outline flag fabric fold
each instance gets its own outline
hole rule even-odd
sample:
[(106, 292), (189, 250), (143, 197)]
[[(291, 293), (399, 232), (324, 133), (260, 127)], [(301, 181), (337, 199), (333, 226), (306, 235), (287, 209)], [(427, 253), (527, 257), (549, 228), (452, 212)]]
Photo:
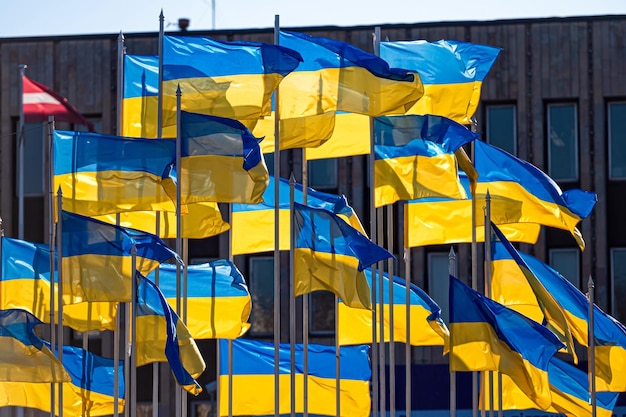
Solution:
[[(225, 259), (221, 259), (207, 263), (195, 265), (188, 265), (186, 269), (188, 285), (186, 325), (193, 339), (234, 339), (246, 333), (250, 326), (248, 321), (251, 309), (251, 297), (246, 283), (241, 273), (233, 263)], [(172, 308), (176, 305), (176, 266), (169, 264), (161, 264), (158, 269), (159, 275), (158, 287)], [(147, 278), (155, 282), (156, 269)]]
[(191, 203), (205, 201), (232, 203), (246, 203), (253, 204), (261, 202), (268, 182), (268, 172), (258, 141), (242, 123), (236, 120), (213, 116), (186, 112), (181, 112), (181, 121), (182, 149), (180, 173), (176, 173), (177, 181), (181, 189), (182, 203)]
[(294, 250), (295, 296), (306, 294), (318, 290), (326, 290), (335, 293), (347, 306), (367, 309), (371, 309), (370, 288), (362, 270), (375, 263), (394, 256), (390, 253), (374, 243), (331, 211), (321, 208), (315, 208), (294, 202), (293, 227), (295, 246)]
[[(232, 342), (233, 404), (232, 415), (274, 415), (274, 389), (275, 349), (273, 343), (246, 339), (237, 339)], [(344, 416), (365, 417), (370, 415), (371, 401), (370, 392), (371, 367), (368, 356), (369, 346), (360, 345), (340, 348), (340, 415)], [(314, 344), (308, 344), (308, 412), (314, 415), (336, 415), (336, 374), (335, 361), (336, 355), (334, 347)], [(291, 406), (290, 381), (290, 346), (282, 343), (279, 348), (279, 414), (288, 414)], [(219, 388), (220, 402), (219, 416), (228, 416), (228, 341), (220, 340)], [(304, 378), (304, 345), (295, 344), (296, 412), (303, 413), (302, 393)]]
[[(232, 255), (266, 252), (274, 250), (275, 246), (274, 234), (275, 222), (274, 212), (276, 204), (274, 185), (275, 178), (270, 176), (268, 185), (263, 195), (263, 202), (258, 204), (232, 204)], [(324, 208), (336, 214), (362, 233), (366, 234), (360, 221), (353, 208), (349, 206), (345, 196), (326, 193), (307, 187), (307, 206)], [(278, 201), (280, 230), (279, 243), (280, 250), (289, 250), (290, 223), (289, 218), (290, 200), (290, 185), (287, 179), (279, 178), (279, 197)], [(300, 203), (304, 202), (303, 184), (296, 183), (294, 190), (294, 200)]]
[(49, 116), (54, 116), (55, 121), (67, 122), (86, 126), (90, 132), (94, 131), (93, 123), (88, 120), (74, 107), (70, 104), (68, 100), (44, 85), (30, 79), (24, 75), (22, 77), (22, 98), (24, 118), (25, 122), (34, 122), (47, 121)]
[(515, 380), (521, 390), (532, 399), (543, 411), (552, 405), (548, 377), (548, 363), (558, 350), (564, 346), (553, 333), (541, 325), (510, 309), (478, 293), (451, 275), (450, 283), (450, 371), (498, 371), (509, 376)]
[(177, 262), (182, 263), (180, 257), (157, 236), (141, 231), (108, 224), (91, 218), (63, 211), (61, 215), (62, 227), (62, 260), (63, 276), (62, 289), (64, 303), (71, 304), (87, 301), (131, 301), (131, 284), (134, 273), (131, 269), (132, 260), (131, 251), (132, 247), (136, 247), (136, 271), (146, 275), (159, 266), (161, 262), (174, 258)]
[[(411, 317), (410, 338), (410, 344), (414, 346), (428, 346), (447, 345), (450, 332), (440, 316), (441, 308), (422, 290), (411, 282), (410, 287), (410, 302), (409, 309)], [(372, 343), (372, 314), (366, 310), (348, 307), (339, 299), (338, 337), (340, 345), (350, 345)], [(393, 280), (394, 341), (406, 343), (407, 338), (406, 307), (406, 281), (394, 275)], [(384, 342), (389, 342), (390, 325), (389, 320), (392, 305), (389, 290), (389, 275), (384, 272), (382, 292), (384, 301)], [(369, 286), (376, 285), (377, 295), (381, 292), (377, 276), (372, 285), (372, 274), (370, 269), (364, 270)], [(380, 305), (377, 299), (376, 308), (379, 312)], [(377, 329), (381, 327), (377, 316)], [(378, 341), (381, 335), (377, 334)]]
[(151, 281), (137, 272), (137, 366), (155, 362), (168, 362), (178, 384), (185, 390), (193, 395), (197, 395), (203, 390), (195, 379), (205, 370), (206, 365), (194, 340), (191, 336), (188, 329), (169, 305), (159, 288)]
[(39, 337), (35, 333), (34, 328), (42, 322), (27, 311), (19, 309), (10, 309), (8, 310), (0, 310), (0, 360), (0, 381), (30, 383), (56, 383), (70, 381), (70, 376), (59, 361)]
[[(50, 253), (49, 246), (5, 237), (1, 237), (2, 241), (0, 288), (0, 309), (7, 309), (16, 308), (25, 310), (32, 314), (45, 323), (49, 323), (51, 314), (50, 291)], [(94, 330), (115, 330), (116, 322), (117, 302), (84, 302), (75, 304), (65, 305), (63, 309), (63, 320), (65, 325), (75, 330), (82, 332)], [(58, 281), (56, 270), (57, 262), (55, 258), (55, 270), (52, 274), (55, 287)]]
[(440, 40), (436, 42), (428, 42), (423, 40), (409, 41), (380, 42), (380, 56), (387, 61), (390, 65), (418, 72), (422, 80), (424, 91), (423, 97), (406, 113), (413, 114), (434, 114), (446, 117), (465, 125), (471, 124), (471, 119), (475, 112), (479, 103), (482, 84), (501, 50), (502, 49), (489, 46), (449, 40)]

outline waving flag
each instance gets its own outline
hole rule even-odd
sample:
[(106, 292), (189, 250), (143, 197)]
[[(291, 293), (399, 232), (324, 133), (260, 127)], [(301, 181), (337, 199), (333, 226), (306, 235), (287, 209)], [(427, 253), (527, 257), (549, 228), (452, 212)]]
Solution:
[(23, 93), (22, 91), (24, 121), (31, 122), (47, 121), (49, 116), (54, 116), (55, 120), (83, 125), (88, 127), (89, 131), (94, 131), (94, 126), (71, 105), (68, 100), (42, 84), (30, 79), (23, 75), (22, 79)]
[(135, 271), (131, 270), (132, 259), (131, 252), (132, 246), (136, 247), (136, 271), (146, 275), (159, 266), (161, 262), (173, 258), (182, 263), (178, 255), (168, 247), (160, 238), (145, 232), (108, 224), (86, 217), (63, 211), (61, 216), (62, 226), (62, 234), (63, 300), (67, 305), (87, 301), (131, 301), (131, 284)]
[(45, 383), (70, 381), (70, 377), (56, 357), (35, 333), (34, 328), (42, 322), (25, 310), (15, 309), (0, 310), (0, 362), (0, 381), (34, 383)]
[(169, 174), (175, 161), (175, 140), (163, 140), (135, 139), (91, 133), (55, 130), (53, 138), (53, 157), (54, 191), (60, 187), (63, 194), (63, 210), (88, 216), (131, 211), (176, 211), (174, 201), (167, 195), (176, 195)]
[[(50, 300), (50, 255), (49, 246), (5, 237), (1, 237), (2, 241), (0, 288), (0, 309), (9, 309), (16, 308), (25, 310), (34, 315), (44, 323), (49, 323), (52, 312)], [(93, 330), (115, 330), (116, 324), (117, 302), (84, 302), (76, 304), (65, 305), (63, 309), (63, 324), (82, 333)], [(53, 276), (53, 282), (57, 282), (56, 267)]]
[[(156, 138), (158, 133), (157, 128), (158, 119), (159, 59), (157, 55), (134, 55), (124, 54), (124, 76), (122, 98), (122, 128), (121, 135), (129, 137)], [(171, 126), (168, 131), (162, 131), (162, 137), (176, 138), (175, 126)]]
[[(79, 348), (70, 346), (63, 346), (63, 365), (72, 380), (62, 383), (63, 406), (62, 414), (69, 416), (100, 416), (113, 415), (115, 411), (114, 404), (114, 379), (115, 365), (112, 359), (104, 358)], [(49, 413), (51, 409), (50, 399), (51, 395), (51, 384), (32, 383), (0, 382), (0, 407), (10, 406), (34, 408)], [(123, 363), (121, 360), (118, 364), (119, 379), (118, 384), (118, 412), (122, 414), (125, 403), (124, 394)], [(58, 402), (55, 411), (55, 415), (62, 415), (58, 411)]]
[(548, 380), (548, 362), (563, 345), (554, 334), (541, 325), (502, 305), (478, 293), (451, 275), (450, 280), (450, 371), (498, 371), (511, 377), (517, 382), (521, 390), (533, 400), (542, 409), (547, 409), (551, 404), (550, 388)]
[(295, 272), (295, 296), (301, 295), (320, 290), (326, 290), (335, 293), (347, 306), (367, 309), (371, 309), (370, 288), (362, 270), (375, 263), (394, 256), (390, 253), (374, 243), (331, 211), (321, 208), (310, 207), (294, 202), (293, 229), (295, 240), (295, 259), (293, 268)]
[(194, 340), (185, 325), (169, 305), (161, 292), (154, 283), (138, 274), (137, 303), (137, 366), (155, 362), (168, 362), (175, 378), (179, 385), (188, 392), (197, 395), (203, 390), (195, 379), (205, 370), (206, 366)]
[(480, 100), (481, 87), (484, 80), (500, 52), (500, 48), (464, 42), (440, 40), (436, 42), (419, 41), (381, 42), (380, 47), (380, 56), (387, 61), (390, 65), (418, 72), (422, 80), (425, 95), (406, 113), (413, 114), (433, 114), (446, 117), (465, 125), (470, 124)]
[(235, 120), (207, 115), (182, 112), (181, 117), (182, 150), (181, 161), (182, 166), (177, 181), (181, 189), (181, 198), (184, 203), (207, 201), (234, 203), (260, 203), (266, 188), (269, 174), (259, 146), (259, 139), (255, 138), (245, 126)]
[[(248, 320), (251, 309), (251, 299), (246, 282), (237, 267), (230, 261), (222, 259), (207, 263), (186, 266), (187, 270), (188, 289), (187, 298), (187, 317), (186, 324), (192, 337), (196, 339), (232, 339), (242, 336), (250, 327)], [(159, 268), (159, 287), (170, 306), (174, 307), (176, 303), (176, 265), (162, 264)], [(156, 269), (147, 278), (154, 281)]]
[[(274, 177), (270, 176), (268, 186), (263, 195), (263, 202), (258, 204), (232, 204), (232, 251), (233, 255), (265, 252), (274, 250), (275, 244), (274, 238), (275, 222), (275, 203)], [(363, 227), (353, 208), (349, 206), (345, 197), (321, 192), (307, 187), (307, 204), (312, 207), (324, 208), (333, 212), (343, 219), (360, 232), (365, 235)], [(280, 250), (289, 250), (290, 223), (289, 218), (290, 200), (290, 185), (287, 179), (279, 178), (279, 200), (278, 205), (279, 209), (280, 235), (279, 239)], [(304, 202), (303, 185), (296, 183), (294, 190), (294, 200), (300, 203)]]
[[(411, 317), (410, 344), (414, 346), (434, 346), (448, 344), (449, 332), (440, 315), (441, 308), (423, 291), (415, 285), (410, 284), (410, 302), (409, 309)], [(391, 307), (394, 311), (394, 341), (406, 343), (407, 338), (406, 307), (406, 281), (394, 275), (393, 280), (393, 306), (389, 292), (389, 274), (384, 273), (382, 290), (384, 302), (384, 343), (389, 341), (389, 330), (391, 326), (389, 320)], [(340, 299), (339, 306), (338, 331), (339, 345), (347, 345), (372, 343), (372, 313), (365, 310), (347, 307)], [(372, 284), (371, 269), (364, 270), (369, 286), (376, 285), (378, 295), (381, 291), (378, 281), (378, 277), (374, 277), (374, 284)], [(377, 319), (377, 328), (381, 329), (378, 316)], [(380, 305), (377, 299), (377, 311), (379, 311)], [(378, 333), (376, 339), (381, 340)]]
[(175, 125), (176, 91), (179, 85), (182, 92), (182, 110), (240, 120), (258, 120), (261, 116), (270, 114), (270, 99), (272, 93), (287, 74), (294, 70), (302, 60), (298, 52), (276, 45), (243, 41), (223, 42), (206, 37), (176, 36), (165, 35), (163, 39), (163, 126)]
[[(274, 415), (275, 349), (273, 343), (244, 339), (233, 340), (232, 358), (233, 404), (233, 415)], [(369, 417), (371, 409), (370, 389), (371, 369), (368, 355), (369, 347), (363, 345), (340, 348), (340, 415), (344, 416)], [(308, 344), (308, 412), (315, 415), (336, 415), (336, 386), (335, 347), (312, 344)], [(290, 388), (290, 346), (282, 343), (279, 348), (279, 409), (278, 414), (289, 414), (291, 401)], [(219, 388), (220, 402), (219, 416), (228, 416), (228, 397), (229, 399), (227, 341), (220, 340)], [(304, 376), (303, 345), (297, 343), (295, 354), (296, 384), (302, 386)], [(296, 397), (296, 413), (303, 413), (303, 403)]]

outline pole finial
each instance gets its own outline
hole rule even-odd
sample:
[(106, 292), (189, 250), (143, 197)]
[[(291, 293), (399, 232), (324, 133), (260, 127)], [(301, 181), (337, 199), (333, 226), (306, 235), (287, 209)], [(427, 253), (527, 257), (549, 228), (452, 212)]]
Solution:
[(290, 175), (289, 182), (290, 186), (296, 184), (295, 176), (293, 172), (293, 170)]
[(594, 282), (592, 278), (591, 273), (589, 276), (587, 286), (588, 284), (588, 288), (593, 288), (595, 287)]
[(449, 255), (449, 259), (451, 260), (456, 259), (456, 255), (454, 249), (454, 248), (452, 245), (450, 248)]

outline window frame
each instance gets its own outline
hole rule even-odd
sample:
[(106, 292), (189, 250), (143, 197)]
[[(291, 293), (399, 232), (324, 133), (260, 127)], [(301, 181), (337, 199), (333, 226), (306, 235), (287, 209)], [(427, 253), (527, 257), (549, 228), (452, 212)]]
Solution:
[(610, 263), (610, 284), (611, 292), (610, 290), (611, 304), (611, 316), (612, 316), (619, 320), (616, 309), (617, 304), (616, 299), (615, 289), (616, 287), (615, 283), (616, 275), (615, 266), (616, 252), (618, 251), (623, 252), (623, 255), (626, 255), (626, 247), (618, 246), (616, 247), (612, 247), (609, 249)]
[[(337, 190), (339, 183), (338, 176), (339, 178), (339, 167), (338, 158), (329, 158), (325, 159), (321, 159), (307, 160), (308, 186), (317, 190)], [(313, 173), (313, 165), (317, 163), (331, 163), (333, 172), (331, 174), (331, 180), (326, 184), (316, 184), (313, 179), (314, 178), (311, 174)]]
[[(499, 108), (511, 108), (513, 111), (513, 115), (512, 119), (513, 123), (512, 129), (513, 137), (513, 150), (512, 154), (517, 156), (518, 152), (517, 112), (517, 105), (514, 103), (485, 103), (485, 141), (491, 145), (495, 145), (490, 139), (491, 132), (489, 128), (490, 126), (490, 109)], [(509, 152), (506, 148), (505, 151)]]
[[(607, 138), (608, 162), (607, 167), (609, 180), (626, 180), (626, 174), (619, 176), (613, 174), (612, 158), (613, 154), (613, 145), (611, 123), (612, 118), (612, 114), (611, 109), (612, 105), (622, 105), (626, 107), (626, 100), (612, 100), (607, 103)], [(626, 140), (626, 138), (623, 139)]]
[[(579, 147), (579, 128), (578, 103), (574, 101), (559, 101), (557, 102), (550, 102), (546, 104), (546, 130), (547, 162), (547, 171), (549, 176), (558, 182), (574, 182), (580, 179), (580, 165), (579, 160), (580, 156)], [(574, 109), (574, 122), (573, 126), (574, 136), (574, 162), (574, 178), (556, 178), (554, 175), (552, 165), (552, 143), (550, 138), (551, 126), (551, 109), (558, 107), (565, 107), (571, 105)]]
[[(259, 277), (255, 277), (254, 270), (255, 269), (253, 264), (257, 261), (272, 261), (272, 266), (274, 261), (273, 256), (251, 256), (248, 260), (248, 269), (250, 278), (247, 284), (252, 298), (255, 291), (256, 282)], [(273, 313), (271, 315), (272, 325), (272, 329), (268, 331), (256, 331), (255, 328), (254, 301), (252, 304), (252, 309), (250, 315), (250, 320), (251, 326), (248, 332), (249, 335), (255, 337), (269, 337), (273, 335), (274, 323), (273, 324), (274, 317)], [(277, 301), (273, 299), (273, 279), (272, 282), (272, 313), (274, 308), (274, 303)]]
[[(549, 266), (553, 268), (573, 285), (578, 289), (581, 289), (582, 282), (581, 269), (581, 256), (579, 248), (550, 248), (548, 251), (548, 258)], [(577, 283), (572, 282), (569, 277), (565, 276), (562, 271), (559, 270), (553, 266), (553, 255), (559, 253), (574, 253), (576, 256), (577, 280)]]
[[(438, 304), (441, 309), (441, 317), (448, 326), (449, 322), (449, 300), (448, 296), (449, 292), (449, 264), (450, 260), (448, 252), (435, 251), (427, 253), (427, 286), (428, 290), (427, 292), (432, 299)], [(448, 279), (446, 280), (447, 284), (442, 284), (448, 289), (444, 291), (445, 295), (442, 300), (436, 299), (437, 295), (433, 292), (435, 285), (434, 281), (438, 281), (441, 285), (441, 278), (437, 279), (433, 276), (433, 264), (435, 257), (440, 257), (446, 260), (446, 270)]]

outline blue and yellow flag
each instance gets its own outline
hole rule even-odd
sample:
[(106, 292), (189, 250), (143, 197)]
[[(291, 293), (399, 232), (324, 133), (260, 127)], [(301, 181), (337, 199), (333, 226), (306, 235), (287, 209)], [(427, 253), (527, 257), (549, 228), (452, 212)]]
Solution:
[(562, 192), (558, 185), (547, 175), (535, 166), (512, 155), (496, 147), (481, 141), (475, 141), (474, 155), (476, 172), (478, 172), (477, 195), (485, 194), (488, 190), (493, 198), (503, 199), (519, 203), (519, 212), (508, 220), (513, 223), (535, 223), (570, 231), (581, 249), (585, 248), (585, 243), (581, 234), (575, 226), (590, 214), (597, 201), (597, 195), (592, 192), (588, 192), (578, 189), (573, 189)]
[(10, 309), (8, 310), (0, 310), (0, 360), (0, 381), (32, 383), (53, 383), (69, 381), (70, 377), (59, 361), (45, 344), (35, 333), (34, 327), (43, 323), (27, 311), (19, 309)]
[(53, 137), (53, 158), (54, 190), (62, 189), (63, 197), (63, 210), (88, 216), (130, 211), (176, 211), (174, 201), (168, 195), (175, 195), (174, 185), (168, 175), (175, 160), (175, 140), (160, 140), (136, 139), (85, 132), (62, 131), (56, 130)]
[[(526, 277), (530, 274), (542, 285), (562, 310), (567, 324), (574, 338), (583, 346), (589, 346), (589, 305), (586, 296), (555, 270), (538, 259), (522, 252), (511, 253), (507, 248), (506, 242), (495, 242), (492, 252), (492, 287), (494, 299), (526, 315), (534, 314), (541, 317), (541, 305)], [(626, 390), (626, 375), (621, 371), (626, 365), (626, 330), (623, 325), (600, 309), (597, 305), (594, 305), (594, 323), (596, 378), (597, 391), (606, 391), (621, 392)]]
[[(158, 119), (158, 87), (159, 58), (155, 55), (134, 55), (124, 54), (124, 74), (121, 118), (122, 136), (148, 138), (155, 138), (159, 135), (157, 129)], [(162, 132), (162, 137), (168, 137), (172, 138), (176, 136), (175, 128), (171, 127), (168, 132)]]
[(471, 119), (475, 112), (479, 103), (482, 84), (500, 52), (500, 48), (464, 42), (440, 40), (436, 42), (419, 41), (410, 41), (380, 42), (380, 56), (387, 61), (390, 65), (418, 72), (422, 80), (425, 95), (406, 113), (413, 114), (433, 114), (443, 116), (465, 125), (471, 124)]
[[(5, 309), (17, 308), (25, 310), (34, 315), (44, 323), (49, 323), (51, 314), (50, 291), (50, 254), (49, 245), (2, 237), (0, 289), (0, 310)], [(93, 330), (115, 330), (116, 324), (117, 302), (85, 302), (63, 306), (63, 324), (82, 333)], [(52, 275), (56, 288), (57, 277), (56, 268), (57, 262), (55, 258), (55, 270)]]
[[(409, 201), (405, 205), (405, 241), (409, 247), (457, 243), (472, 243), (472, 204), (470, 182), (465, 172), (459, 172), (459, 178), (468, 196), (468, 199), (457, 199), (432, 197)], [(491, 194), (491, 220), (498, 225), (507, 238), (511, 241), (533, 244), (537, 241), (541, 226), (535, 223), (520, 223), (516, 222), (521, 211), (521, 202), (499, 197)], [(480, 194), (474, 199), (476, 206), (476, 242), (484, 242), (484, 217), (481, 210), (485, 205), (485, 194)]]
[(349, 307), (371, 309), (370, 288), (363, 270), (374, 263), (393, 257), (391, 253), (379, 246), (334, 213), (323, 208), (315, 208), (294, 202), (293, 229), (295, 246), (294, 251), (295, 296), (307, 294), (313, 291), (324, 290), (333, 292)]
[[(232, 339), (242, 336), (250, 328), (249, 317), (251, 309), (251, 297), (246, 283), (241, 273), (233, 263), (225, 259), (221, 259), (207, 263), (186, 266), (187, 279), (188, 283), (186, 325), (193, 339)], [(164, 296), (173, 309), (176, 305), (176, 265), (162, 264), (159, 268), (146, 277), (156, 283), (156, 273), (158, 270), (158, 285)], [(182, 291), (178, 292), (183, 296)]]
[(159, 266), (161, 262), (173, 258), (182, 263), (182, 259), (158, 237), (135, 229), (127, 229), (120, 226), (111, 225), (94, 219), (63, 211), (61, 215), (62, 227), (62, 288), (64, 304), (72, 304), (87, 301), (110, 301), (127, 302), (131, 301), (131, 284), (134, 273), (131, 269), (132, 263), (131, 248), (136, 247), (136, 270), (146, 275)]
[(542, 409), (547, 409), (551, 404), (550, 386), (548, 380), (548, 362), (563, 345), (554, 334), (538, 323), (478, 293), (450, 275), (450, 371), (498, 371), (509, 376), (515, 380), (522, 391), (527, 395)]
[(163, 43), (163, 126), (176, 125), (176, 91), (179, 85), (182, 92), (182, 110), (234, 119), (255, 121), (264, 115), (270, 115), (270, 99), (272, 93), (287, 74), (293, 71), (302, 60), (301, 56), (293, 50), (276, 45), (245, 41), (224, 42), (205, 37), (178, 36), (164, 35)]
[[(550, 361), (548, 367), (548, 376), (551, 392), (552, 404), (546, 411), (571, 417), (592, 417), (591, 405), (589, 400), (590, 396), (588, 385), (588, 375), (574, 366), (554, 357)], [(516, 384), (508, 375), (502, 375), (502, 410), (530, 410), (539, 408)], [(596, 416), (601, 417), (612, 417), (614, 408), (620, 393), (602, 392), (596, 392)], [(490, 393), (483, 381), (482, 388), (484, 394), (479, 397), (486, 404), (490, 402)], [(494, 403), (498, 404), (499, 385), (497, 380), (494, 380)]]
[(168, 362), (176, 380), (181, 387), (193, 395), (197, 395), (203, 390), (195, 379), (205, 370), (206, 365), (194, 340), (185, 325), (169, 305), (159, 288), (152, 282), (137, 273), (138, 289), (137, 287), (137, 367), (154, 362)]
[[(447, 327), (440, 316), (441, 308), (422, 290), (411, 282), (410, 287), (409, 311), (410, 315), (410, 344), (414, 346), (442, 346), (448, 344), (449, 332)], [(393, 325), (394, 331), (394, 341), (405, 343), (407, 339), (406, 304), (406, 281), (396, 276), (393, 277), (393, 303), (390, 295), (388, 274), (384, 272), (382, 292), (384, 300), (384, 342), (390, 342), (389, 330), (391, 326), (389, 321), (391, 308), (393, 307), (394, 317)], [(338, 336), (340, 345), (348, 345), (372, 343), (372, 313), (366, 310), (348, 307), (340, 300), (338, 307), (339, 314), (338, 321)], [(368, 285), (372, 286), (372, 273), (370, 269), (364, 270)], [(379, 284), (378, 276), (374, 276), (374, 284), (379, 295), (381, 291)], [(376, 310), (380, 312), (380, 304), (378, 299)], [(377, 328), (380, 329), (379, 317), (377, 315)], [(377, 340), (380, 341), (380, 335), (377, 333)]]
[[(113, 359), (104, 358), (79, 348), (70, 346), (63, 346), (63, 365), (72, 380), (62, 384), (63, 400), (62, 415), (70, 416), (105, 416), (114, 414), (114, 376), (115, 368)], [(50, 384), (30, 383), (0, 382), (0, 407), (11, 406), (34, 408), (49, 413), (51, 409), (50, 399), (51, 395)], [(121, 360), (118, 364), (118, 412), (122, 414), (125, 403), (124, 392), (123, 363)], [(58, 402), (55, 411), (55, 415), (61, 415), (58, 411)], [(46, 346), (50, 347), (46, 341)]]
[(444, 117), (428, 115), (407, 115), (380, 117), (374, 119), (375, 185), (375, 206), (380, 207), (401, 200), (411, 200), (432, 197), (444, 197), (458, 199), (468, 198), (459, 178), (455, 152), (463, 145), (474, 141), (478, 135), (461, 125)]
[[(308, 412), (317, 415), (366, 417), (370, 415), (371, 401), (370, 392), (371, 367), (368, 355), (369, 347), (363, 345), (340, 348), (340, 413), (336, 413), (336, 374), (335, 347), (312, 344), (308, 344)], [(232, 378), (233, 388), (232, 395), (233, 415), (274, 415), (275, 349), (273, 343), (244, 339), (237, 339), (232, 342)], [(279, 414), (288, 414), (291, 406), (290, 379), (290, 346), (282, 343), (279, 348)], [(228, 379), (228, 342), (220, 339), (219, 389), (220, 401), (219, 416), (228, 416), (228, 400), (229, 396)], [(296, 413), (303, 413), (304, 347), (297, 343), (295, 349)]]
[[(270, 176), (268, 185), (263, 195), (263, 202), (259, 204), (232, 204), (232, 255), (237, 255), (272, 251), (275, 247), (275, 188), (274, 177)], [(312, 207), (324, 208), (338, 215), (363, 234), (366, 234), (360, 221), (353, 208), (349, 206), (345, 197), (321, 192), (307, 187), (307, 204)], [(290, 185), (287, 179), (279, 178), (279, 223), (280, 229), (279, 246), (280, 250), (289, 250), (290, 228), (289, 210), (290, 206)], [(303, 185), (296, 183), (294, 190), (294, 200), (300, 203), (304, 202)]]
[(242, 123), (236, 120), (201, 114), (181, 112), (181, 130), (182, 142), (181, 169), (176, 172), (177, 182), (181, 188), (181, 198), (183, 203), (192, 203), (205, 201), (254, 204), (262, 202), (263, 194), (267, 186), (269, 174), (258, 141)]

